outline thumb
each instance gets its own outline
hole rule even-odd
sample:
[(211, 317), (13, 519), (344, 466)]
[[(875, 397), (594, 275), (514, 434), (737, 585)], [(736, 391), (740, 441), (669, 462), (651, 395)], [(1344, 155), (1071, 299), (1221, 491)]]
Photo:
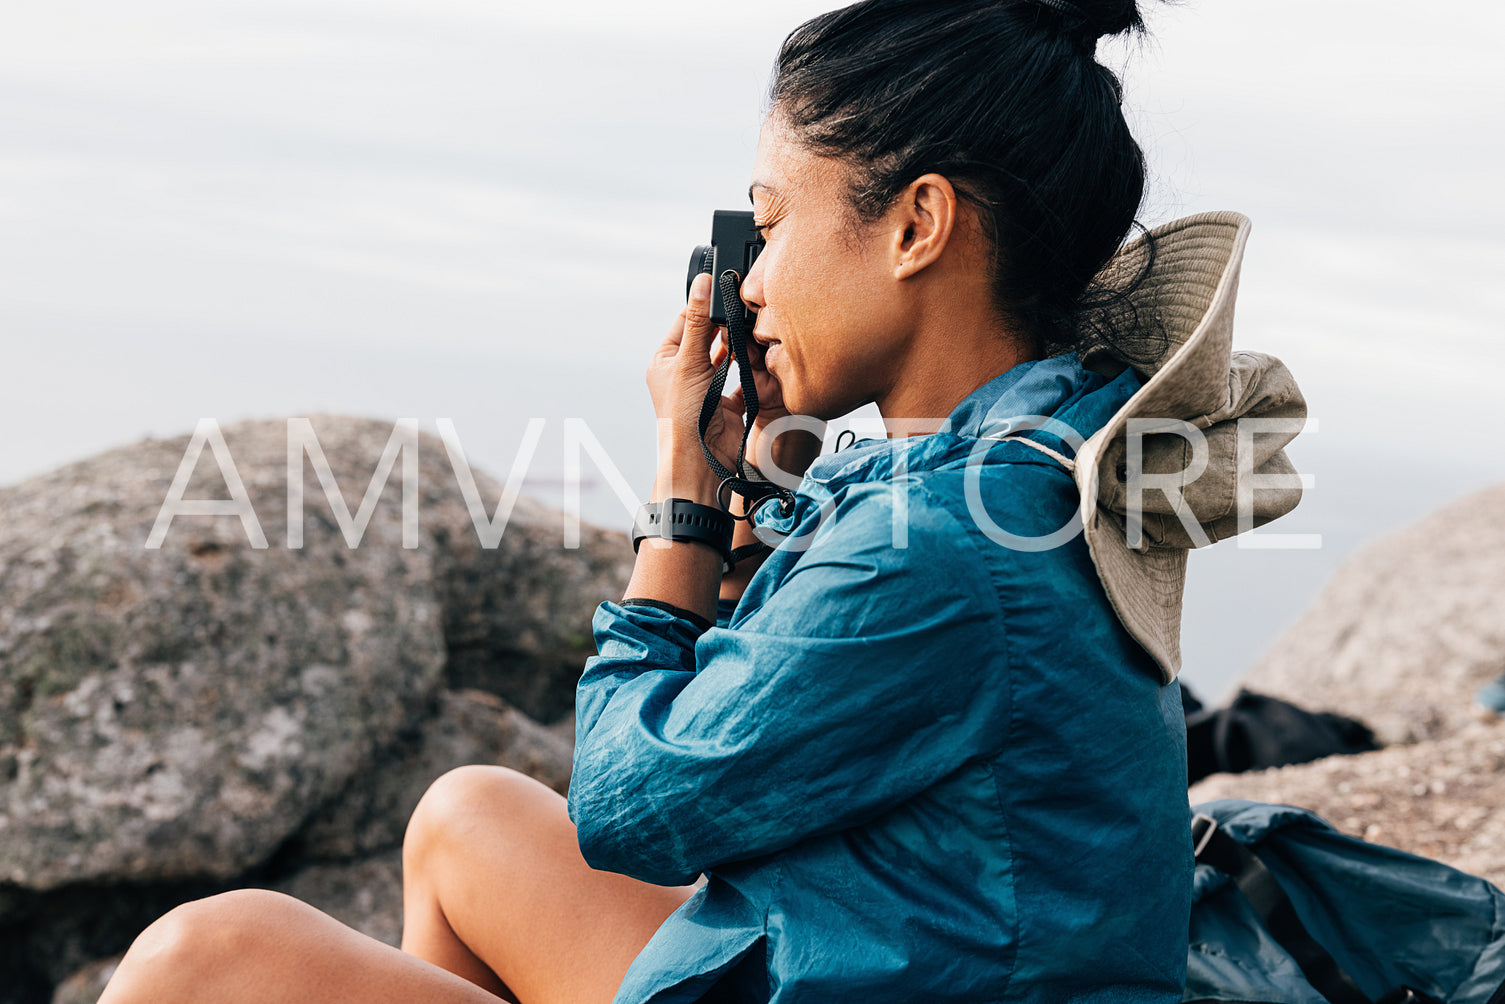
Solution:
[(689, 358), (702, 362), (708, 359), (714, 330), (710, 317), (712, 278), (708, 273), (698, 274), (691, 286), (685, 314), (683, 336), (680, 348), (681, 356), (689, 352)]

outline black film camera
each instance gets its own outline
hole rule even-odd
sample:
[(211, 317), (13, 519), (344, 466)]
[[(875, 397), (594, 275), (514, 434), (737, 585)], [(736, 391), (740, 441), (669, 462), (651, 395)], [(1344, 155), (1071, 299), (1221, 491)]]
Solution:
[[(699, 273), (711, 273), (714, 279), (710, 316), (713, 325), (727, 327), (728, 354), (714, 375), (701, 410), (698, 429), (708, 467), (721, 481), (717, 498), (724, 509), (728, 503), (722, 492), (726, 488), (754, 503), (776, 495), (780, 497), (780, 512), (787, 517), (793, 510), (793, 493), (772, 483), (744, 461), (746, 446), (760, 408), (753, 371), (755, 366), (749, 354), (749, 338), (753, 324), (753, 314), (736, 295), (764, 245), (750, 211), (714, 211), (711, 244), (695, 247), (689, 262), (686, 291)], [(710, 418), (716, 411), (733, 359), (737, 366), (745, 403), (744, 432), (733, 467), (729, 468), (715, 457), (704, 439)], [(728, 303), (719, 277), (730, 269), (738, 276), (738, 288), (731, 291), (732, 303)], [(728, 327), (728, 315), (740, 322)], [(757, 365), (761, 367), (761, 352)]]
[(736, 271), (740, 280), (746, 277), (763, 245), (753, 221), (753, 212), (717, 210), (713, 215), (711, 244), (698, 246), (693, 251), (689, 263), (686, 293), (698, 273), (709, 272), (713, 277), (713, 290), (711, 308), (712, 325), (725, 326), (727, 322), (727, 307), (724, 301), (720, 280), (720, 274), (729, 269)]

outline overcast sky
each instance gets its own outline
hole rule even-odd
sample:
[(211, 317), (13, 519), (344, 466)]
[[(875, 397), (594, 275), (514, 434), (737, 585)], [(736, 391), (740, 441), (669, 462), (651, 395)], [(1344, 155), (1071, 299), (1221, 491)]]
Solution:
[[(707, 237), (710, 210), (743, 205), (767, 75), (780, 38), (825, 3), (518, 3), (463, 0), (59, 0), (7, 5), (0, 37), (0, 321), (6, 356), (0, 484), (145, 436), (186, 434), (198, 420), (337, 413), (453, 419), (473, 463), (504, 474), (530, 417), (547, 418), (532, 490), (557, 501), (564, 417), (582, 417), (640, 494), (652, 479), (651, 416), (640, 372), (681, 299), (688, 248)], [(1505, 7), (1474, 0), (1423, 17), (1414, 3), (1190, 2), (1146, 7), (1154, 35), (1144, 46), (1105, 48), (1104, 59), (1124, 70), (1130, 116), (1155, 172), (1146, 223), (1209, 209), (1237, 208), (1255, 220), (1240, 296), (1237, 344), (1281, 355), (1300, 379), (1320, 428), (1291, 451), (1317, 484), (1285, 529), (1324, 535), (1320, 552), (1251, 552), (1223, 544), (1194, 559), (1187, 620), (1188, 676), (1216, 690), (1259, 653), (1355, 543), (1501, 477), (1499, 381), (1505, 370), (1505, 201), (1498, 164), (1505, 163)], [(604, 487), (588, 501), (587, 514), (626, 526), (624, 507)]]

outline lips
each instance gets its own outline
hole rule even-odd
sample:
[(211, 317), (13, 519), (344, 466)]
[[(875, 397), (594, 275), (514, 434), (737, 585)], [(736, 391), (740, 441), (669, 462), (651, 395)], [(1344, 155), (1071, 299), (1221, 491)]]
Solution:
[(781, 343), (776, 339), (753, 333), (751, 342), (748, 346), (751, 364), (755, 370), (766, 370), (768, 362), (771, 356), (776, 355)]

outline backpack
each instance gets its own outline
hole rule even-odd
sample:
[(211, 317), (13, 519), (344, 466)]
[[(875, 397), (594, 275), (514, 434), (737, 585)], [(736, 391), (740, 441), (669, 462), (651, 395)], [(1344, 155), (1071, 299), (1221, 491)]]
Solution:
[(1370, 729), (1360, 721), (1334, 713), (1309, 711), (1274, 697), (1241, 689), (1225, 707), (1206, 710), (1183, 685), (1182, 693), (1187, 733), (1189, 784), (1217, 772), (1234, 773), (1314, 760), (1331, 755), (1366, 752), (1379, 748)]
[(1438, 862), (1344, 835), (1311, 812), (1292, 807), (1229, 799), (1194, 806), (1193, 837), (1196, 856), (1185, 1003), (1194, 1002), (1251, 1002), (1281, 1004), (1505, 1004), (1505, 894), (1488, 882)]

